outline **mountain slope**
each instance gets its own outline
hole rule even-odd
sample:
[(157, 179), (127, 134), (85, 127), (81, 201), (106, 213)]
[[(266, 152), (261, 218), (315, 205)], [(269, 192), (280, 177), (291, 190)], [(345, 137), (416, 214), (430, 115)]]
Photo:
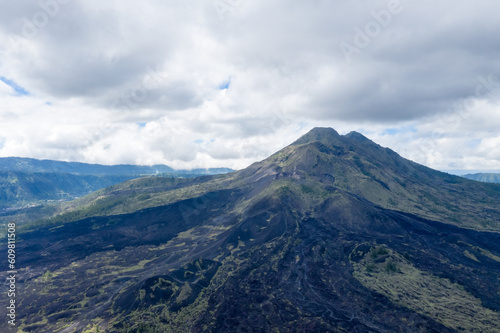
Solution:
[[(104, 200), (97, 215), (84, 217), (90, 210), (80, 210), (82, 219), (38, 227), (20, 234), (18, 243), (19, 263), (18, 290), (31, 290), (19, 295), (19, 318), (24, 332), (77, 332), (100, 329), (109, 332), (310, 332), (497, 332), (500, 325), (500, 238), (499, 227), (500, 186), (480, 183), (438, 172), (404, 159), (388, 149), (379, 146), (357, 133), (341, 136), (333, 130), (318, 128), (266, 159), (243, 170), (224, 175), (174, 181), (139, 179), (119, 185), (83, 200), (88, 208)], [(121, 199), (121, 215), (116, 215), (110, 198)]]

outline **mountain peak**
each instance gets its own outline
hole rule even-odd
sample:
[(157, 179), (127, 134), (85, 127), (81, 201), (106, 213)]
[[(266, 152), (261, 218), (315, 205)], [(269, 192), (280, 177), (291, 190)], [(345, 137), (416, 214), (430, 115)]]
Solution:
[(362, 134), (358, 132), (354, 131), (352, 131), (345, 135), (346, 139), (347, 138), (359, 141), (372, 141), (366, 137)]
[(339, 135), (337, 131), (334, 129), (330, 127), (315, 127), (309, 131), (308, 134), (312, 134), (325, 136), (330, 135), (338, 136)]
[(300, 145), (317, 141), (324, 142), (328, 142), (337, 141), (340, 139), (340, 135), (333, 128), (325, 127), (315, 127), (308, 132), (290, 145)]

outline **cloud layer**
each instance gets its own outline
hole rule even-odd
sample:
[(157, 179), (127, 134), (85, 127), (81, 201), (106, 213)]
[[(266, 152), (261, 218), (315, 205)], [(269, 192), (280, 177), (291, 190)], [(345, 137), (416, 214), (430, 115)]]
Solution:
[(208, 1), (122, 1), (42, 0), (5, 2), (0, 13), (0, 125), (0, 156), (22, 156), (103, 163), (164, 163), (179, 168), (224, 166), (241, 168), (274, 152), (314, 126), (332, 126), (341, 133), (356, 130), (416, 161), (438, 169), (500, 169), (500, 56), (498, 2), (487, 0), (476, 3), (449, 0), (436, 2), (403, 0), (342, 2), (321, 0), (309, 1), (216, 0)]

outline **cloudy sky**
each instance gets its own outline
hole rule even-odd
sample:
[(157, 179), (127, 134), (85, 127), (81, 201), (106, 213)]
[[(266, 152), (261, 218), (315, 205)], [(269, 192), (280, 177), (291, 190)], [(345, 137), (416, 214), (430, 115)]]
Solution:
[(218, 167), (242, 168), (273, 153), (315, 126), (330, 126), (342, 134), (355, 130), (415, 161), (440, 170), (500, 170), (500, 3), (496, 0), (469, 1), (461, 0), (430, 1), (392, 0), (386, 1), (294, 0), (116, 1), (76, 0), (0, 0), (0, 156), (16, 156), (97, 163), (167, 164), (175, 168)]

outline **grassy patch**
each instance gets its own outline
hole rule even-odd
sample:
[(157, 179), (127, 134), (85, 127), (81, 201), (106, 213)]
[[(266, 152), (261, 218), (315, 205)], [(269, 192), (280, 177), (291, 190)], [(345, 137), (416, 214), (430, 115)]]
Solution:
[(385, 296), (395, 303), (403, 306), (443, 324), (460, 332), (500, 332), (500, 317), (499, 313), (483, 307), (480, 300), (469, 293), (460, 285), (420, 270), (415, 267), (401, 255), (387, 248), (387, 258), (382, 262), (376, 262), (377, 256), (373, 257), (373, 253), (380, 251), (375, 248), (365, 255), (363, 259), (358, 262), (351, 261), (354, 267), (354, 277), (358, 280), (367, 288)]
[(475, 255), (471, 253), (467, 250), (465, 250), (464, 253), (465, 256), (472, 260), (473, 260), (477, 262), (479, 262), (479, 261)]

